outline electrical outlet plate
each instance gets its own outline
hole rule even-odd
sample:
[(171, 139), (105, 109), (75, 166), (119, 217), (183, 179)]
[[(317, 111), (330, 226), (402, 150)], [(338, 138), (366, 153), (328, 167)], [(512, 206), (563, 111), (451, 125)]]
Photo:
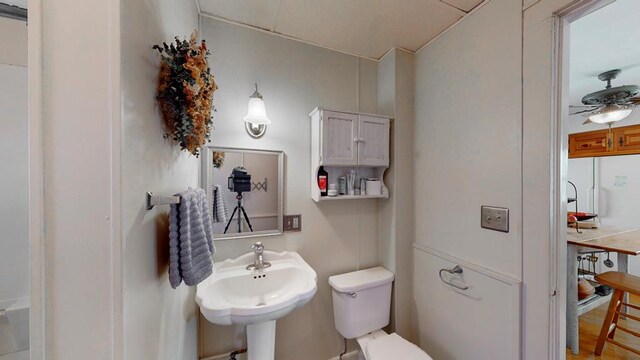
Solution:
[(284, 230), (285, 232), (296, 231), (301, 231), (302, 224), (301, 221), (301, 214), (296, 214), (298, 215), (285, 215), (284, 218)]
[(481, 227), (484, 228), (507, 233), (509, 232), (509, 209), (500, 207), (488, 206), (481, 206)]

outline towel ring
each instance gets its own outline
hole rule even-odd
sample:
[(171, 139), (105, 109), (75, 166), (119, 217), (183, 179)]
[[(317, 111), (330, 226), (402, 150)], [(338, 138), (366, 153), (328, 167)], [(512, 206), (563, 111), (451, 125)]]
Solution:
[(446, 280), (443, 276), (443, 272), (446, 272), (453, 275), (454, 274), (461, 274), (463, 273), (463, 269), (458, 265), (457, 265), (452, 269), (444, 269), (444, 268), (439, 271), (439, 276), (442, 281), (446, 284), (460, 290), (468, 290), (470, 286), (462, 286), (453, 282)]

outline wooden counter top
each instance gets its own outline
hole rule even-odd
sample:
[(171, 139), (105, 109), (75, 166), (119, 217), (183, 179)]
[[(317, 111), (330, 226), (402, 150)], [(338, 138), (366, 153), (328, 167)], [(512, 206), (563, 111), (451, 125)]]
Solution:
[(619, 253), (622, 253), (635, 256), (640, 254), (640, 230), (608, 226), (604, 226), (596, 229), (581, 229), (582, 234), (578, 234), (574, 228), (567, 228), (567, 243), (574, 245), (598, 249)]

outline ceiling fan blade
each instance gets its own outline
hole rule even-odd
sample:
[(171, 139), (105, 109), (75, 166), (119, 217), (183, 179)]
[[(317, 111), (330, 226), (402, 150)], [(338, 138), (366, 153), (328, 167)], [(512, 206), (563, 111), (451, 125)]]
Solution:
[(592, 108), (599, 107), (599, 105), (569, 105), (569, 108), (575, 109), (582, 108)]
[(601, 107), (595, 107), (597, 108), (592, 108), (584, 110), (578, 110), (570, 111), (569, 114), (572, 115), (584, 114), (588, 113), (593, 112), (599, 109)]
[(626, 71), (637, 67), (640, 66), (640, 63), (636, 62), (619, 68), (622, 69), (620, 70)]
[(582, 114), (594, 111), (599, 109), (603, 106), (599, 105), (570, 105), (569, 108), (570, 109), (569, 114), (572, 115)]

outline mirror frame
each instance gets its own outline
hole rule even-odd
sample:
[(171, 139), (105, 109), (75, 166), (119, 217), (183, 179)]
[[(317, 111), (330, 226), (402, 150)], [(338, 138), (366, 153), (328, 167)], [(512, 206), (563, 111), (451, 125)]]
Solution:
[[(261, 154), (269, 154), (278, 156), (278, 181), (277, 188), (279, 193), (277, 206), (278, 212), (277, 220), (278, 224), (278, 229), (270, 230), (257, 231), (249, 233), (244, 233), (240, 235), (236, 233), (226, 235), (224, 234), (213, 234), (213, 241), (224, 240), (242, 239), (268, 236), (283, 235), (284, 229), (284, 151), (278, 150), (268, 150), (241, 148), (223, 147), (208, 145), (202, 148), (201, 155), (202, 159), (201, 166), (201, 182), (200, 186), (205, 189), (209, 203), (212, 203), (212, 195), (210, 189), (213, 184), (209, 169), (212, 165), (212, 160), (211, 155), (212, 151), (233, 152), (239, 152)], [(212, 206), (209, 211), (213, 211)]]

